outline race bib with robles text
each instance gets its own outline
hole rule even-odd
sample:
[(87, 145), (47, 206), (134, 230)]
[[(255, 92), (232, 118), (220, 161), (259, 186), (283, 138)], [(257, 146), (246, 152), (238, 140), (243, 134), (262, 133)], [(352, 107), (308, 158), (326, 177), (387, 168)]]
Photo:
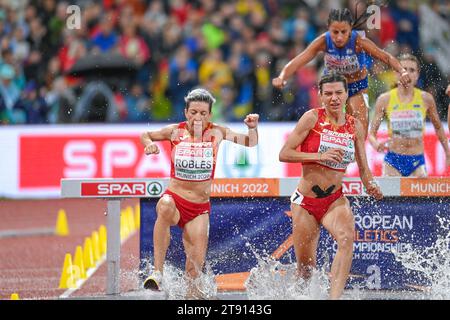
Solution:
[(174, 156), (174, 170), (175, 178), (194, 181), (203, 181), (211, 179), (212, 177), (214, 165), (214, 161), (213, 142), (204, 142), (196, 143), (183, 141), (176, 145)]

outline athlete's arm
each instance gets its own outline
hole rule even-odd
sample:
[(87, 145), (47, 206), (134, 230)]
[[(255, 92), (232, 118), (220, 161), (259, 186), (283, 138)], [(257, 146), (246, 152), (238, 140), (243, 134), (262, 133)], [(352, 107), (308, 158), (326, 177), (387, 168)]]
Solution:
[(177, 127), (176, 123), (165, 127), (159, 130), (153, 131), (144, 132), (140, 138), (141, 142), (144, 146), (144, 150), (145, 154), (158, 154), (160, 151), (158, 146), (153, 141), (158, 141), (171, 140), (173, 134)]
[(288, 78), (300, 68), (305, 65), (309, 62), (321, 51), (325, 51), (326, 38), (324, 33), (309, 44), (306, 49), (299, 54), (287, 63), (282, 70), (277, 78), (274, 78), (272, 81), (273, 86), (280, 89), (284, 87)]
[(366, 155), (364, 141), (363, 127), (361, 123), (358, 119), (355, 119), (355, 130), (356, 134), (355, 149), (356, 153), (355, 155), (359, 170), (361, 180), (366, 189), (366, 192), (377, 199), (381, 199), (383, 196), (379, 187), (375, 182), (372, 174), (369, 168)]
[(385, 109), (389, 102), (389, 93), (384, 93), (378, 97), (375, 106), (375, 110), (372, 122), (371, 123), (368, 136), (368, 139), (373, 148), (379, 152), (383, 152), (385, 149), (389, 140), (384, 142), (379, 142), (377, 139), (377, 133), (382, 121), (383, 121), (385, 113)]
[(259, 118), (259, 114), (248, 114), (244, 120), (244, 122), (248, 128), (248, 133), (246, 134), (239, 133), (234, 131), (229, 128), (225, 127), (217, 127), (224, 133), (225, 140), (234, 142), (234, 143), (245, 146), (250, 147), (256, 146), (258, 143), (258, 133), (257, 129)]
[(411, 80), (407, 72), (398, 60), (393, 56), (389, 53), (379, 48), (374, 42), (367, 38), (363, 38), (358, 36), (356, 40), (356, 46), (360, 48), (366, 52), (373, 57), (383, 62), (391, 67), (401, 75), (399, 80), (403, 85), (408, 86)]
[(442, 123), (437, 112), (437, 109), (435, 101), (433, 97), (430, 93), (426, 92), (422, 92), (422, 96), (425, 104), (427, 107), (427, 116), (431, 121), (435, 129), (435, 131), (442, 146), (445, 151), (446, 157), (446, 165), (450, 167), (450, 151), (448, 143)]
[(320, 153), (306, 153), (297, 151), (297, 148), (301, 145), (308, 135), (310, 130), (313, 129), (318, 118), (317, 110), (310, 110), (305, 113), (299, 120), (295, 128), (289, 135), (279, 154), (279, 162), (292, 162), (315, 161), (319, 161), (320, 157)]

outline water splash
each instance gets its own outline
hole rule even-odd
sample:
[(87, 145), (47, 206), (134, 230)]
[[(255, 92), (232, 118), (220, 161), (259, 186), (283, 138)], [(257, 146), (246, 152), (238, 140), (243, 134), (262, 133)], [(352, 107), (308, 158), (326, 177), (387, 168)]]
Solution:
[(413, 271), (420, 272), (425, 278), (430, 285), (424, 293), (424, 298), (437, 299), (442, 299), (446, 300), (450, 299), (450, 218), (437, 216), (440, 226), (440, 231), (436, 241), (431, 247), (425, 247), (413, 248), (412, 245), (408, 245), (408, 250), (401, 252), (393, 251), (396, 261), (398, 261), (406, 268)]
[[(166, 300), (171, 300), (198, 299), (208, 300), (217, 298), (217, 285), (215, 281), (215, 276), (209, 264), (206, 264), (203, 272), (199, 276), (199, 277), (193, 280), (186, 277), (185, 271), (170, 264), (166, 263), (164, 266), (164, 270), (162, 282), (162, 291)], [(149, 274), (153, 269), (151, 261), (143, 261), (144, 266), (143, 270), (151, 270), (145, 272), (145, 275)], [(194, 292), (189, 288), (196, 288)], [(144, 295), (146, 290), (142, 290)], [(149, 294), (153, 294), (151, 291)]]
[[(283, 264), (266, 254), (263, 256), (259, 255), (252, 247), (251, 249), (257, 260), (257, 266), (251, 269), (250, 274), (244, 285), (247, 291), (248, 299), (253, 300), (318, 300), (327, 299), (329, 286), (328, 277), (324, 269), (313, 270), (311, 278), (307, 281), (297, 276), (296, 263)], [(252, 246), (247, 243), (248, 248)]]

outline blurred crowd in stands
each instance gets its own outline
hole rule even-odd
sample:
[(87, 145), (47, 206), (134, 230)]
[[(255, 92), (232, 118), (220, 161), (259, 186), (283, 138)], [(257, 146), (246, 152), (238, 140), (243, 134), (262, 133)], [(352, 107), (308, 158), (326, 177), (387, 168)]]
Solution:
[[(328, 30), (326, 23), (330, 8), (347, 7), (356, 15), (362, 14), (366, 3), (387, 4), (381, 7), (381, 29), (366, 29), (366, 36), (394, 55), (406, 52), (415, 53), (422, 62), (419, 86), (433, 94), (437, 102), (440, 116), (445, 120), (448, 102), (444, 91), (449, 82), (450, 2), (445, 0), (412, 1), (298, 0), (195, 0), (72, 0), (68, 1), (46, 0), (0, 0), (0, 123), (5, 124), (43, 124), (93, 122), (154, 122), (183, 120), (184, 97), (190, 89), (200, 85), (211, 91), (217, 99), (213, 112), (213, 121), (240, 121), (247, 113), (256, 112), (266, 121), (296, 121), (306, 110), (318, 106), (316, 83), (323, 67), (322, 55), (296, 73), (283, 91), (272, 88), (271, 79), (277, 75), (284, 64), (301, 51), (318, 35)], [(108, 73), (103, 73), (93, 67), (89, 76), (74, 75), (71, 71), (79, 60), (97, 55), (106, 57), (119, 54), (136, 67), (129, 72), (121, 69)], [(370, 66), (370, 100), (372, 104), (380, 93), (389, 89), (395, 82), (395, 73), (382, 63), (374, 61)], [(67, 19), (77, 19), (77, 11), (67, 7), (73, 5), (78, 7), (80, 26), (72, 28)]]

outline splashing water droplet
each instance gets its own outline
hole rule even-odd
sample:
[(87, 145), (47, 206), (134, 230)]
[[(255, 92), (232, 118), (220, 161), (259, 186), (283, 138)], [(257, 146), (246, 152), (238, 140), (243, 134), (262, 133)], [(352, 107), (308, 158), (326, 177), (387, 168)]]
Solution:
[(442, 216), (437, 216), (440, 226), (440, 230), (435, 243), (428, 247), (413, 248), (410, 244), (407, 250), (400, 252), (393, 252), (396, 260), (400, 262), (404, 267), (412, 271), (416, 271), (423, 275), (430, 285), (425, 292), (423, 296), (433, 299), (442, 299), (446, 300), (450, 299), (450, 292), (448, 288), (450, 287), (450, 219)]

